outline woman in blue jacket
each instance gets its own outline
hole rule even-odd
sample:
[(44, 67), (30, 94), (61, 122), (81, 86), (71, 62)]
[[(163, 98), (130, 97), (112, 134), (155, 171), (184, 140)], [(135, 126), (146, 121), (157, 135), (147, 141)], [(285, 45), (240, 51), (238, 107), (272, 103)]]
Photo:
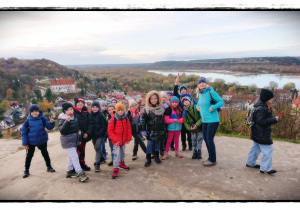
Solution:
[(208, 160), (204, 161), (204, 166), (211, 166), (216, 164), (216, 151), (214, 141), (214, 137), (218, 128), (220, 120), (218, 112), (218, 108), (224, 105), (223, 99), (215, 92), (213, 88), (207, 85), (206, 78), (200, 77), (198, 81), (197, 95), (198, 97), (197, 109), (200, 113), (202, 121), (203, 137), (206, 144), (208, 150), (209, 156)]

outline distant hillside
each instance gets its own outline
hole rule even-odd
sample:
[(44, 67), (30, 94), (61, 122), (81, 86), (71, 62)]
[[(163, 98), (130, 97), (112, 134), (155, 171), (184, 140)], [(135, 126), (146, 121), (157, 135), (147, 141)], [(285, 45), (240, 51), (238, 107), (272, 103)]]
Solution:
[(214, 59), (197, 60), (183, 61), (164, 61), (156, 62), (149, 66), (149, 68), (156, 69), (195, 69), (224, 70), (239, 71), (254, 72), (261, 73), (259, 72), (282, 73), (300, 73), (300, 57), (253, 57), (251, 58), (236, 58)]

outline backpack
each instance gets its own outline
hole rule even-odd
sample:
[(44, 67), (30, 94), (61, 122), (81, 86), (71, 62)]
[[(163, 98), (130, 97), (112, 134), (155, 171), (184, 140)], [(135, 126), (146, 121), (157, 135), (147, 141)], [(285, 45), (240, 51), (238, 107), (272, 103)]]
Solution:
[(252, 107), (249, 111), (245, 118), (244, 123), (245, 124), (250, 128), (252, 127), (254, 123), (253, 118), (254, 112), (256, 111), (257, 107)]
[[(211, 98), (211, 102), (209, 102), (213, 105), (217, 103), (213, 98), (211, 94), (211, 89), (209, 89), (209, 94)], [(219, 112), (222, 111), (222, 108), (217, 108), (218, 113)]]

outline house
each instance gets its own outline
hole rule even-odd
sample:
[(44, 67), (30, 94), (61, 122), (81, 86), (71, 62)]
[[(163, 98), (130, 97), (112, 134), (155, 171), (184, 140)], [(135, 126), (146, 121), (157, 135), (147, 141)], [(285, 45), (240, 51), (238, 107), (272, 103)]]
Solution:
[(51, 80), (50, 88), (53, 93), (58, 93), (62, 92), (67, 93), (75, 93), (76, 91), (75, 84), (73, 79), (60, 79), (58, 80)]
[(19, 108), (19, 104), (18, 101), (12, 101), (8, 104), (12, 107), (15, 108)]
[(11, 116), (14, 110), (13, 108), (8, 108), (3, 115), (6, 119), (7, 118)]
[(16, 125), (15, 124), (15, 123), (12, 118), (8, 117), (6, 118), (0, 122), (0, 128), (3, 130), (10, 128)]
[(291, 102), (292, 98), (292, 92), (291, 94), (290, 90), (276, 89), (274, 91), (274, 99), (277, 101), (288, 101), (290, 100)]
[(222, 96), (222, 99), (225, 101), (230, 101), (235, 94), (236, 96), (236, 93), (231, 91), (229, 91), (225, 92)]

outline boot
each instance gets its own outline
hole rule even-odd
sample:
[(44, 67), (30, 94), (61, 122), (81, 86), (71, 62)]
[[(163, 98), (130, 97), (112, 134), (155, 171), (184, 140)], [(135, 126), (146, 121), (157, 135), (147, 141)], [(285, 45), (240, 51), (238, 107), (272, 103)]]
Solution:
[(179, 158), (182, 158), (183, 157), (180, 153), (179, 151), (175, 151), (175, 155)]
[(118, 176), (119, 168), (114, 168), (113, 170), (112, 179), (116, 179)]
[(83, 171), (90, 171), (92, 169), (86, 165), (82, 165), (81, 163), (81, 169), (82, 167)]
[(79, 176), (79, 182), (84, 182), (90, 178), (88, 177), (87, 177), (84, 171), (82, 171), (78, 174)]
[(24, 172), (23, 178), (27, 178), (30, 174), (28, 169), (27, 168)]
[(198, 159), (202, 159), (201, 149), (199, 149), (198, 152)]
[(100, 163), (99, 162), (95, 162), (94, 164), (95, 170), (95, 172), (100, 172)]
[(155, 151), (155, 162), (158, 164), (162, 163), (161, 162), (160, 158), (159, 157), (159, 151)]
[(146, 160), (147, 160), (145, 164), (145, 167), (148, 167), (151, 163), (151, 154), (148, 154), (147, 152), (146, 156)]
[(50, 166), (51, 167), (47, 167), (47, 172), (55, 172), (55, 170)]
[(126, 170), (129, 170), (131, 168), (127, 166), (126, 166), (124, 161), (119, 163), (119, 168)]
[(196, 159), (197, 157), (197, 151), (194, 150), (193, 154), (192, 159)]
[(164, 157), (163, 155), (162, 160), (165, 160), (169, 158), (168, 154), (169, 153), (165, 151), (164, 153)]

